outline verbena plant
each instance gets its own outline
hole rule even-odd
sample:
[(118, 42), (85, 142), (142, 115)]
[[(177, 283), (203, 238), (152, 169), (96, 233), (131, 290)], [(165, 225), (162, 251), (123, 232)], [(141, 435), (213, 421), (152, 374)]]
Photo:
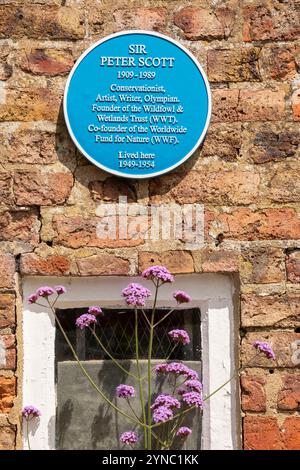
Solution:
[[(59, 328), (72, 353), (75, 360), (88, 381), (98, 394), (100, 399), (104, 401), (127, 420), (134, 430), (129, 429), (120, 436), (120, 442), (132, 447), (142, 438), (144, 449), (170, 449), (174, 444), (175, 438), (186, 439), (193, 431), (184, 423), (191, 411), (203, 408), (208, 400), (232, 380), (259, 354), (264, 354), (269, 358), (275, 360), (275, 355), (271, 347), (266, 343), (258, 341), (253, 343), (256, 353), (247, 364), (240, 368), (224, 383), (204, 397), (202, 384), (196, 371), (190, 368), (181, 361), (174, 362), (169, 360), (172, 353), (178, 345), (187, 345), (190, 341), (189, 335), (185, 330), (177, 329), (167, 332), (174, 345), (170, 353), (163, 363), (153, 366), (153, 341), (155, 328), (164, 321), (175, 309), (171, 309), (162, 318), (157, 319), (157, 303), (160, 287), (164, 284), (173, 282), (174, 278), (165, 266), (152, 266), (142, 272), (142, 277), (152, 282), (154, 288), (153, 292), (138, 283), (130, 283), (122, 292), (125, 301), (133, 310), (135, 321), (134, 337), (135, 341), (135, 373), (130, 372), (117, 360), (113, 356), (96, 333), (97, 318), (104, 314), (99, 306), (90, 306), (88, 311), (76, 319), (76, 326), (81, 329), (87, 328), (91, 333), (99, 346), (112, 361), (135, 385), (121, 384), (116, 387), (116, 396), (122, 399), (128, 403), (130, 412), (126, 411), (114, 402), (114, 397), (107, 396), (95, 382), (85, 367), (85, 363), (80, 360), (56, 313), (55, 306), (58, 298), (67, 291), (64, 286), (50, 287), (41, 287), (28, 298), (29, 302), (51, 310)], [(149, 330), (147, 369), (147, 375), (141, 375), (141, 361), (139, 353), (139, 315), (143, 315)], [(153, 374), (160, 374), (172, 382), (172, 391), (168, 393), (160, 393), (157, 397), (153, 390)], [(30, 450), (29, 435), (29, 423), (32, 419), (39, 418), (40, 412), (37, 408), (31, 405), (24, 408), (22, 412), (27, 431), (28, 446)], [(177, 291), (172, 294), (178, 304), (189, 303), (192, 299), (186, 292)], [(152, 294), (154, 299), (151, 313), (147, 314), (144, 309), (146, 302)], [(138, 393), (140, 405), (139, 410), (133, 408), (131, 400)]]

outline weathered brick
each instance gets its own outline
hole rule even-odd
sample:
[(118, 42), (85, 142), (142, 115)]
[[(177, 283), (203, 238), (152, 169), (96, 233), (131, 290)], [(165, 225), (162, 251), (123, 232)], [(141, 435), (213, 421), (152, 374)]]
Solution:
[(183, 32), (185, 37), (190, 40), (209, 39), (222, 39), (225, 35), (225, 31), (223, 25), (212, 10), (190, 6), (187, 6), (176, 12), (174, 16), (174, 24), (180, 28)]
[(126, 196), (128, 203), (137, 201), (136, 189), (133, 183), (120, 178), (114, 177), (110, 177), (103, 181), (93, 181), (89, 184), (89, 188), (92, 196), (94, 200), (98, 200), (115, 202), (119, 202), (119, 196)]
[(273, 283), (285, 281), (284, 255), (283, 250), (277, 248), (261, 246), (245, 248), (242, 249), (241, 280), (246, 283)]
[(0, 172), (0, 203), (5, 204), (10, 204), (13, 202), (12, 187), (12, 178), (10, 174), (2, 172), (1, 174)]
[(296, 411), (300, 411), (300, 374), (288, 374), (283, 377), (283, 385), (280, 390), (278, 394), (277, 401), (277, 405), (278, 409), (283, 410)]
[(211, 82), (230, 82), (253, 81), (260, 81), (260, 75), (258, 61), (260, 49), (255, 47), (249, 48), (219, 49), (213, 49), (207, 52), (207, 63), (208, 77)]
[(251, 4), (245, 5), (243, 9), (244, 22), (243, 27), (243, 35), (244, 41), (271, 40), (290, 40), (297, 39), (300, 31), (299, 22), (299, 13), (293, 1), (283, 2), (279, 0), (260, 0)]
[[(120, 220), (115, 217), (104, 216), (103, 218), (99, 217), (84, 217), (80, 215), (72, 217), (61, 215), (53, 216), (53, 228), (57, 234), (54, 238), (55, 245), (61, 245), (72, 248), (76, 248), (88, 246), (102, 248), (110, 248), (137, 246), (144, 243), (144, 239), (143, 232), (147, 230), (148, 223), (148, 219), (142, 216), (135, 219), (134, 224), (130, 229), (133, 233), (129, 233), (129, 226), (127, 233), (120, 234)], [(128, 216), (128, 225), (132, 219)]]
[(36, 246), (39, 242), (39, 235), (40, 223), (38, 219), (38, 213), (34, 210), (27, 211), (7, 211), (0, 214), (0, 240), (15, 242), (20, 241), (27, 242), (31, 244), (32, 246)]
[(23, 172), (15, 173), (14, 182), (14, 192), (17, 205), (44, 205), (61, 204), (67, 199), (71, 191), (73, 184), (73, 175), (70, 173), (57, 173)]
[(0, 5), (0, 38), (18, 38), (27, 37), (37, 39), (68, 39), (70, 40), (83, 38), (85, 33), (84, 20), (80, 11), (74, 8), (57, 6), (45, 5), (41, 6), (37, 5)]
[(159, 203), (166, 201), (175, 200), (178, 204), (199, 202), (219, 204), (247, 204), (255, 201), (258, 193), (259, 181), (259, 175), (254, 171), (243, 170), (221, 171), (191, 171), (184, 175), (170, 174), (150, 182), (150, 187), (149, 189), (152, 202)]
[(256, 376), (241, 376), (242, 400), (242, 409), (245, 411), (263, 412), (266, 411), (266, 400), (265, 381), (264, 379)]
[(113, 14), (118, 30), (129, 29), (142, 29), (158, 31), (163, 30), (166, 24), (167, 10), (162, 7), (146, 8), (148, 7), (143, 8), (137, 7), (136, 9), (126, 10), (128, 9), (122, 10), (123, 9), (115, 10)]
[(261, 296), (253, 294), (242, 294), (241, 299), (241, 321), (243, 327), (259, 327), (266, 326), (287, 327), (291, 327), (293, 328), (300, 324), (300, 296), (298, 295), (287, 294), (279, 295)]
[(287, 278), (289, 282), (296, 283), (300, 283), (300, 250), (289, 251), (286, 257), (286, 264)]
[(283, 448), (282, 442), (281, 435), (278, 423), (276, 417), (268, 416), (246, 416), (243, 420), (244, 450), (279, 450)]
[(239, 271), (239, 253), (232, 250), (218, 249), (206, 249), (201, 252), (202, 262), (202, 272), (235, 272)]
[(80, 259), (77, 260), (77, 263), (79, 274), (83, 276), (106, 275), (129, 275), (129, 261), (116, 256), (112, 254), (102, 253), (104, 254), (95, 255)]
[(0, 49), (0, 81), (4, 81), (10, 78), (12, 74), (12, 65), (8, 62), (9, 52), (5, 46), (1, 46)]
[[(15, 397), (16, 391), (16, 378), (14, 377), (6, 377), (0, 376), (0, 413), (9, 413), (9, 412), (13, 405), (13, 401)], [(0, 429), (0, 434), (1, 432), (1, 427)]]
[(184, 273), (190, 273), (194, 272), (193, 259), (190, 252), (185, 251), (173, 250), (175, 251), (170, 251), (158, 253), (148, 252), (139, 252), (139, 271), (141, 272), (150, 266), (155, 265), (161, 265), (165, 266), (169, 269), (171, 273), (175, 274)]
[(212, 89), (212, 97), (214, 105), (212, 111), (212, 122), (231, 122), (238, 121), (238, 114), (237, 110), (239, 101), (240, 90), (236, 89)]
[(265, 79), (269, 79), (281, 81), (293, 78), (297, 72), (297, 67), (295, 53), (296, 55), (296, 47), (293, 45), (275, 45), (266, 45), (262, 50), (260, 57), (259, 64), (261, 73)]
[(14, 287), (15, 262), (15, 260), (13, 256), (9, 254), (0, 253), (0, 288), (5, 289), (10, 289)]
[(7, 135), (3, 135), (0, 144), (0, 150), (3, 160), (10, 163), (43, 164), (48, 164), (57, 161), (56, 144), (56, 138), (55, 133), (44, 131), (28, 129), (24, 129)]
[(252, 125), (244, 130), (242, 136), (243, 140), (242, 155), (251, 159), (254, 163), (259, 164), (276, 161), (280, 161), (297, 156), (297, 152), (299, 145), (300, 133), (299, 128), (287, 123), (274, 124), (269, 123), (267, 130), (264, 124), (260, 124)]
[[(299, 367), (300, 361), (300, 333), (295, 333), (291, 331), (279, 330), (264, 332), (248, 332), (242, 341), (242, 345), (241, 356), (243, 365), (249, 364), (252, 367)], [(276, 360), (269, 359), (262, 353), (257, 355), (252, 343), (257, 340), (269, 343), (275, 352)]]
[(61, 75), (66, 75), (71, 69), (74, 64), (74, 60), (71, 51), (67, 49), (60, 50), (58, 49), (32, 49), (29, 51), (24, 51), (20, 61), (20, 66), (23, 71), (36, 75), (56, 76)]
[(300, 167), (296, 164), (284, 163), (278, 165), (273, 171), (269, 171), (267, 176), (266, 174), (267, 187), (265, 191), (266, 198), (273, 202), (285, 203), (286, 202), (298, 202), (300, 199), (300, 179), (294, 176), (300, 173)]
[(46, 88), (40, 88), (30, 87), (32, 88), (20, 89), (7, 89), (5, 97), (5, 102), (1, 102), (0, 107), (0, 121), (36, 121), (41, 120), (57, 122), (61, 101), (61, 95)]
[(8, 335), (0, 335), (0, 369), (11, 370), (15, 370), (16, 366), (16, 348), (15, 335), (11, 334), (6, 334)]
[[(0, 328), (4, 328), (8, 327), (13, 328), (15, 325), (15, 299), (13, 295), (7, 294), (0, 294)], [(1, 392), (0, 395), (1, 397)]]
[(0, 426), (0, 450), (14, 450), (15, 448), (16, 432), (15, 427), (7, 426)]
[(300, 450), (300, 416), (291, 416), (286, 418), (281, 428), (282, 436), (283, 436), (284, 450)]
[(232, 162), (236, 161), (239, 156), (242, 142), (241, 137), (241, 124), (237, 123), (238, 124), (211, 124), (204, 142), (201, 154), (202, 157), (217, 157), (225, 161)]
[(300, 91), (299, 89), (295, 91), (292, 96), (292, 109), (294, 121), (300, 121)]
[(246, 240), (257, 240), (286, 239), (296, 240), (300, 238), (300, 221), (296, 211), (291, 208), (270, 208), (258, 210), (254, 210), (247, 208), (239, 208), (227, 213), (221, 213), (210, 218), (208, 222), (208, 229), (211, 235), (222, 233), (223, 239)]
[(69, 274), (70, 266), (70, 261), (67, 257), (59, 255), (51, 255), (44, 257), (42, 257), (34, 253), (26, 253), (21, 256), (20, 270), (21, 274), (26, 275), (45, 275), (54, 276), (65, 275)]

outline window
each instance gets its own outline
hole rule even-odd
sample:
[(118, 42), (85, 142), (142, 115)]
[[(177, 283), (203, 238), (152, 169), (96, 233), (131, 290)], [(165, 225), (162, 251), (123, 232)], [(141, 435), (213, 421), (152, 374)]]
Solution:
[[(73, 361), (56, 331), (54, 320), (47, 311), (43, 312), (40, 307), (28, 304), (25, 299), (23, 325), (24, 359), (23, 384), (23, 404), (33, 403), (44, 411), (39, 425), (31, 437), (32, 448), (39, 449), (67, 448), (72, 436), (75, 443), (73, 448), (83, 448), (87, 441), (92, 448), (101, 448), (107, 427), (115, 417), (109, 418), (98, 397), (94, 402), (95, 408), (91, 410), (90, 405), (93, 400), (91, 393), (83, 391), (89, 386)], [(210, 274), (176, 276), (175, 284), (163, 286), (160, 293), (158, 314), (162, 315), (165, 308), (176, 305), (170, 300), (175, 289), (181, 289), (189, 292), (193, 299), (189, 309), (179, 308), (172, 319), (172, 326), (188, 328), (193, 339), (189, 351), (178, 350), (176, 358), (191, 361), (196, 361), (205, 387), (204, 394), (216, 388), (230, 377), (235, 366), (238, 324), (235, 317), (233, 280), (230, 276)], [(87, 278), (36, 278), (25, 277), (23, 281), (24, 299), (41, 285), (66, 285), (67, 291), (57, 305), (57, 312), (63, 320), (81, 357), (92, 367), (98, 362), (93, 373), (97, 374), (97, 380), (106, 380), (106, 386), (112, 389), (122, 381), (111, 372), (101, 375), (105, 368), (111, 367), (110, 362), (104, 355), (100, 355), (87, 335), (74, 329), (74, 317), (89, 305), (101, 305), (106, 314), (101, 324), (101, 334), (117, 355), (129, 365), (132, 355), (129, 334), (132, 320), (126, 310), (120, 294), (122, 288), (130, 282), (141, 282), (140, 278), (113, 277)], [(213, 449), (231, 449), (239, 447), (240, 421), (236, 383), (231, 383), (206, 404), (202, 416), (197, 417), (197, 430), (192, 448)], [(156, 360), (159, 361), (169, 346), (165, 332), (156, 337)], [(83, 429), (83, 425), (90, 426), (89, 437), (78, 443), (78, 437)], [(76, 406), (69, 399), (75, 397), (84, 411), (76, 417)], [(119, 333), (117, 342), (111, 342), (111, 333), (116, 327)], [(141, 335), (141, 350), (145, 341)], [(69, 384), (75, 384), (78, 388), (72, 389)], [(106, 442), (106, 449), (111, 444)]]

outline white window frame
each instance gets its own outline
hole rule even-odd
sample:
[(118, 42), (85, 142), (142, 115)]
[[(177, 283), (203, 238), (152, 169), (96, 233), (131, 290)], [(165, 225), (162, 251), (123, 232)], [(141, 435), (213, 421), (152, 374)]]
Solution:
[[(76, 308), (91, 305), (116, 308), (125, 306), (120, 291), (130, 282), (138, 282), (150, 288), (150, 282), (135, 277), (115, 276), (104, 276), (95, 278), (23, 277), (24, 310), (23, 315), (23, 405), (35, 405), (42, 411), (39, 424), (33, 428), (30, 440), (32, 449), (51, 450), (55, 449), (55, 429), (56, 395), (54, 359), (55, 337), (55, 322), (48, 310), (28, 303), (27, 297), (42, 285), (66, 285), (67, 291), (56, 304), (57, 308)], [(172, 298), (172, 293), (177, 289), (185, 290), (191, 295), (193, 300), (188, 307), (199, 307), (201, 312), (202, 359), (204, 394), (208, 394), (233, 375), (237, 362), (238, 328), (238, 317), (234, 305), (235, 291), (233, 277), (221, 274), (189, 274), (177, 275), (174, 283), (165, 285), (160, 289), (158, 306), (175, 306), (175, 302)], [(229, 450), (240, 448), (240, 413), (238, 384), (233, 381), (206, 402), (203, 412), (202, 435), (202, 449)], [(25, 434), (23, 438), (24, 448), (27, 446)]]

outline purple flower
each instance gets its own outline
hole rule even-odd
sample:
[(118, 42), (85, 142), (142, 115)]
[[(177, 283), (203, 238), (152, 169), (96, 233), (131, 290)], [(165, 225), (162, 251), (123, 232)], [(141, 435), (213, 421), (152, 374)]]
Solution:
[(203, 403), (202, 394), (195, 392), (187, 392), (182, 395), (182, 399), (188, 406), (192, 406), (193, 405), (197, 407), (202, 408), (203, 407)]
[(186, 427), (181, 427), (177, 430), (176, 435), (176, 436), (182, 438), (186, 437), (192, 433), (192, 430), (190, 428)]
[(147, 299), (151, 294), (150, 290), (141, 285), (137, 283), (132, 283), (122, 290), (122, 294), (125, 298), (127, 304), (133, 306), (138, 307), (142, 307), (144, 306)]
[(199, 380), (187, 380), (184, 385), (185, 385), (186, 389), (187, 387), (190, 391), (194, 391), (200, 393), (201, 393), (203, 389), (202, 384)]
[(120, 442), (123, 443), (130, 445), (136, 443), (138, 439), (138, 437), (136, 433), (132, 431), (128, 431), (123, 433), (122, 433), (120, 437)]
[(175, 329), (176, 330), (171, 330), (168, 334), (172, 340), (178, 343), (183, 343), (181, 344), (185, 345), (190, 343), (190, 339), (188, 334), (185, 330)]
[(159, 364), (155, 366), (155, 370), (157, 373), (166, 374), (168, 373), (168, 364), (166, 363), (162, 363), (164, 364)]
[(180, 407), (180, 403), (177, 399), (170, 395), (166, 394), (160, 394), (155, 400), (152, 406), (151, 405), (151, 409), (155, 410), (157, 408), (163, 406), (169, 408), (175, 408), (179, 409)]
[(275, 354), (272, 348), (269, 344), (265, 342), (256, 341), (253, 343), (253, 347), (257, 349), (259, 351), (265, 354), (265, 355), (268, 359), (272, 359), (275, 360), (276, 358)]
[(43, 297), (47, 297), (51, 295), (55, 292), (53, 288), (48, 286), (44, 286), (37, 289), (36, 294), (38, 296)]
[(28, 302), (31, 304), (37, 303), (36, 302), (38, 299), (38, 295), (36, 294), (32, 294), (28, 297)]
[(62, 294), (66, 293), (66, 288), (63, 286), (56, 286), (54, 289), (58, 295), (62, 295)]
[(173, 296), (179, 304), (184, 303), (186, 303), (191, 302), (192, 298), (185, 292), (180, 290), (174, 292)]
[(29, 406), (25, 406), (22, 410), (22, 416), (26, 419), (28, 420), (36, 417), (40, 417), (41, 415), (41, 413), (39, 409), (32, 405), (27, 405)]
[(116, 389), (116, 393), (117, 397), (123, 398), (127, 398), (134, 397), (135, 395), (135, 390), (133, 386), (128, 385), (124, 384), (120, 384)]
[(166, 283), (173, 282), (174, 278), (166, 267), (162, 266), (151, 266), (142, 272), (141, 276), (149, 280), (154, 280), (154, 279), (158, 280), (163, 282), (161, 283)]
[(187, 375), (188, 379), (194, 380), (198, 380), (199, 376), (197, 372), (196, 371), (192, 369), (188, 369), (188, 371), (186, 375)]
[(167, 365), (166, 369), (167, 373), (172, 373), (176, 375), (177, 376), (184, 375), (188, 375), (188, 374), (190, 370), (187, 366), (181, 363), (173, 362), (168, 364)]
[(84, 314), (77, 318), (75, 323), (78, 328), (83, 329), (93, 324), (97, 323), (97, 320), (95, 316), (88, 313), (86, 314)]
[(155, 423), (164, 422), (171, 418), (173, 418), (173, 413), (171, 409), (165, 406), (160, 406), (154, 410), (153, 413), (153, 420)]
[(103, 315), (102, 309), (100, 307), (96, 306), (90, 306), (88, 309), (88, 313), (93, 315), (96, 316), (101, 314)]

